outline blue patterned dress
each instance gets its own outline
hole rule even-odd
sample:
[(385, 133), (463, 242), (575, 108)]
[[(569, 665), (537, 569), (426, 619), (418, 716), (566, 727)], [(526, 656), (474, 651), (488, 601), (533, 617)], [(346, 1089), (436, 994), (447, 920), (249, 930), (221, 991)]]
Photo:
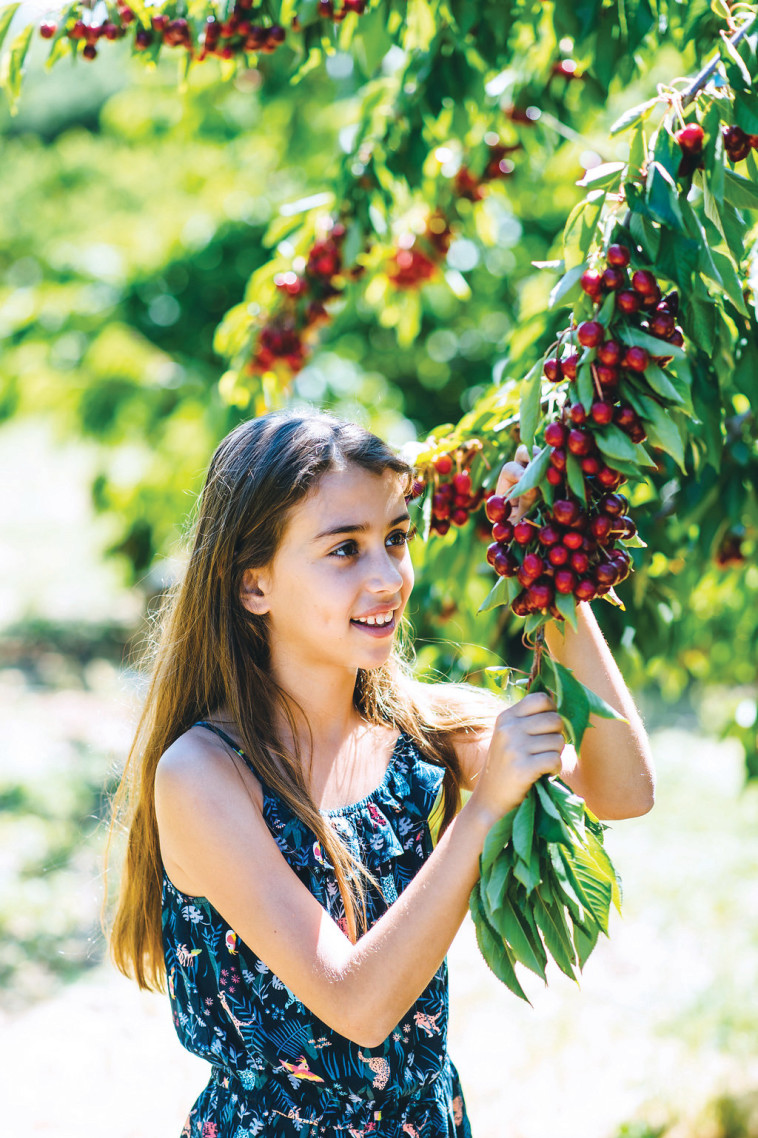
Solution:
[[(236, 934), (206, 899), (181, 893), (163, 873), (163, 941), (169, 993), (176, 1030), (184, 1047), (213, 1064), (210, 1080), (190, 1111), (181, 1138), (247, 1138), (252, 1135), (291, 1136), (343, 1135), (354, 1138), (470, 1138), (471, 1133), (458, 1075), (447, 1054), (448, 985), (446, 960), (421, 995), (379, 1047), (365, 1048), (347, 1039), (316, 1017)], [(410, 882), (433, 849), (428, 820), (442, 783), (443, 769), (424, 761), (413, 739), (401, 733), (381, 784), (361, 802), (324, 813), (381, 884), (384, 898), (372, 887), (367, 898), (367, 922), (371, 927)], [(344, 930), (345, 914), (332, 868), (314, 835), (264, 783), (263, 816), (289, 866)], [(247, 757), (215, 725), (202, 724), (216, 731), (249, 764)]]

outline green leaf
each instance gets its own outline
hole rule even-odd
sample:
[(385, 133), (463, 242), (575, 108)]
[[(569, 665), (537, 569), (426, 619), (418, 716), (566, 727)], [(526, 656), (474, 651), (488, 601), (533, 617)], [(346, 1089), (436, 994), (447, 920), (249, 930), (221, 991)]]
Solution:
[(652, 391), (668, 402), (692, 410), (691, 394), (688, 384), (682, 382), (677, 376), (665, 371), (658, 365), (651, 361), (644, 373), (644, 381)]
[(686, 355), (682, 348), (655, 337), (641, 329), (625, 324), (617, 329), (616, 334), (621, 341), (628, 346), (640, 346), (646, 348), (651, 355), (665, 355), (683, 359)]
[(685, 461), (684, 443), (678, 420), (671, 411), (667, 412), (656, 400), (642, 395), (641, 400), (643, 407), (641, 413), (646, 421), (646, 428), (649, 441), (652, 445), (660, 447), (673, 458), (684, 474), (687, 473)]
[(483, 903), (488, 914), (494, 921), (494, 915), (504, 902), (507, 882), (512, 872), (512, 858), (503, 855), (502, 850), (500, 855), (494, 861), (483, 883), (480, 891)]
[(30, 24), (19, 33), (14, 40), (8, 52), (0, 62), (0, 86), (7, 92), (12, 115), (17, 112), (17, 102), (20, 92), (24, 62), (31, 43), (35, 25)]
[(567, 302), (579, 287), (579, 281), (587, 266), (587, 262), (585, 261), (567, 271), (551, 290), (548, 303), (548, 308), (554, 308), (561, 302)]
[(531, 895), (534, 890), (539, 884), (541, 879), (539, 865), (539, 857), (534, 849), (528, 863), (519, 858), (516, 859), (513, 870), (514, 876), (526, 889), (527, 895)]
[(498, 821), (489, 831), (485, 839), (480, 862), (482, 875), (485, 876), (489, 871), (492, 865), (504, 848), (510, 842), (513, 830), (513, 822), (518, 808), (516, 807)]
[(731, 258), (716, 249), (712, 249), (711, 254), (723, 288), (729, 298), (740, 313), (747, 317), (748, 313), (743, 294), (743, 285), (739, 278), (734, 264)]
[(725, 200), (738, 209), (758, 209), (758, 187), (748, 179), (729, 168), (725, 168), (724, 174), (725, 178), (725, 185), (724, 194)]
[(646, 188), (646, 197), (650, 213), (662, 224), (670, 228), (683, 230), (684, 226), (676, 184), (667, 170), (656, 161), (649, 163)]
[(553, 665), (557, 674), (560, 678), (560, 699), (556, 700), (558, 712), (561, 716), (567, 728), (571, 743), (579, 750), (585, 731), (588, 727), (590, 710), (587, 695), (583, 686), (575, 677), (571, 671), (553, 658)]
[(578, 623), (576, 602), (572, 594), (566, 594), (556, 593), (554, 599), (554, 603), (556, 607), (576, 631), (578, 627)]
[(655, 467), (657, 464), (652, 461), (640, 443), (634, 443), (616, 424), (609, 424), (598, 428), (595, 433), (595, 439), (600, 452), (612, 463), (617, 460), (643, 466)]
[[(723, 36), (719, 45), (721, 49), (730, 59), (734, 65), (744, 84), (745, 89), (749, 91), (752, 85), (752, 81), (750, 73), (745, 62), (740, 55), (738, 50), (730, 41), (728, 37)], [(737, 80), (732, 79), (731, 84), (733, 88), (738, 86)]]
[(591, 361), (587, 361), (579, 365), (577, 372), (577, 390), (579, 399), (588, 414), (595, 397), (595, 388), (593, 382), (591, 368)]
[(612, 890), (611, 883), (603, 878), (598, 877), (592, 857), (588, 854), (584, 846), (575, 845), (570, 851), (561, 848), (561, 857), (565, 865), (567, 874), (583, 906), (591, 912), (598, 925), (607, 936), (608, 933), (610, 907), (612, 899)]
[(542, 480), (550, 463), (551, 448), (545, 446), (532, 458), (520, 480), (512, 487), (505, 496), (508, 499), (519, 496), (538, 486)]
[(580, 465), (579, 458), (571, 452), (568, 452), (566, 469), (569, 486), (573, 493), (579, 498), (583, 500), (586, 506), (587, 500), (587, 492), (585, 478)]
[(625, 162), (608, 162), (589, 168), (582, 177), (575, 184), (582, 187), (588, 187), (616, 189), (620, 183), (622, 172), (625, 168)]
[(470, 894), (469, 907), (474, 923), (477, 943), (484, 959), (495, 975), (515, 994), (528, 1003), (530, 1003), (517, 978), (514, 967), (504, 943), (488, 922), (479, 893), (479, 882)]
[(584, 836), (586, 807), (583, 800), (577, 795), (558, 777), (550, 778), (550, 794), (569, 829), (576, 833), (579, 839), (583, 840)]
[(530, 862), (533, 841), (536, 799), (535, 793), (530, 789), (518, 808), (514, 819), (512, 840), (514, 848), (519, 858), (526, 863)]
[(734, 123), (748, 134), (758, 134), (758, 93), (736, 91), (734, 97)]
[(541, 360), (530, 369), (526, 377), (522, 382), (520, 392), (519, 428), (522, 442), (526, 445), (530, 453), (534, 445), (534, 437), (539, 417), (543, 364)]
[(638, 123), (645, 120), (654, 106), (659, 102), (659, 98), (657, 97), (633, 107), (624, 112), (613, 124), (610, 129), (611, 136), (621, 133)]
[(20, 7), (20, 3), (14, 3), (3, 7), (0, 11), (0, 49), (6, 37), (15, 13)]
[(518, 911), (507, 899), (498, 912), (497, 927), (516, 959), (542, 979), (546, 980), (545, 967), (546, 959), (543, 947), (538, 938), (539, 947), (534, 943), (530, 926), (523, 921)]
[(576, 979), (574, 968), (575, 960), (574, 946), (567, 934), (564, 927), (558, 917), (557, 909), (553, 906), (549, 907), (542, 898), (538, 889), (534, 896), (534, 913), (537, 924), (544, 938), (546, 947), (560, 969), (571, 979)]
[(478, 613), (485, 613), (499, 606), (508, 604), (508, 581), (511, 579), (504, 577), (499, 577), (492, 588), (490, 592), (478, 609)]

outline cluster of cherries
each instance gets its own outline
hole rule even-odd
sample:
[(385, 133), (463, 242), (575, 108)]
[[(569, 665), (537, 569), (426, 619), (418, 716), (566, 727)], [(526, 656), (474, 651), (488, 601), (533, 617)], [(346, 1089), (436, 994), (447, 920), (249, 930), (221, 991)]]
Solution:
[[(424, 233), (418, 237), (411, 234), (402, 237), (390, 257), (388, 277), (392, 284), (401, 289), (410, 289), (418, 287), (433, 277), (447, 254), (452, 238), (451, 224), (439, 207), (429, 217)], [(503, 144), (496, 136), (491, 140), (485, 140), (488, 150), (483, 171), (479, 176), (474, 175), (469, 166), (461, 164), (453, 180), (452, 187), (454, 196), (475, 202), (481, 200), (486, 194), (486, 183), (512, 175), (515, 167), (508, 155), (523, 148), (520, 142), (510, 145)]]
[(714, 556), (715, 563), (721, 568), (739, 567), (743, 565), (746, 559), (742, 547), (743, 536), (730, 529), (722, 538)]
[[(545, 376), (553, 382), (570, 381), (560, 417), (545, 426), (545, 442), (550, 454), (545, 478), (556, 494), (551, 508), (542, 503), (533, 516), (511, 523), (511, 504), (499, 495), (488, 498), (485, 513), (494, 526), (486, 558), (500, 576), (516, 577), (523, 588), (511, 606), (517, 615), (546, 611), (559, 619), (561, 614), (555, 605), (555, 594), (571, 594), (578, 600), (590, 600), (603, 595), (629, 575), (632, 557), (615, 543), (633, 538), (638, 530), (628, 511), (628, 500), (616, 491), (627, 480), (623, 474), (607, 463), (594, 437), (595, 430), (613, 422), (636, 443), (646, 440), (645, 426), (635, 410), (619, 396), (619, 385), (624, 369), (640, 379), (651, 362), (666, 363), (664, 342), (683, 345), (682, 329), (677, 326), (678, 296), (674, 291), (664, 298), (653, 274), (646, 269), (628, 273), (632, 253), (625, 245), (615, 244), (607, 249), (605, 267), (587, 269), (580, 280), (583, 290), (600, 306), (611, 291), (615, 294), (615, 312), (627, 318), (640, 313), (640, 326), (650, 335), (662, 340), (662, 356), (652, 356), (642, 347), (627, 347), (607, 334), (599, 320), (584, 321), (574, 331), (578, 344), (595, 352), (590, 364), (595, 394), (588, 412), (573, 387), (581, 357), (577, 351), (544, 361)], [(572, 494), (567, 476), (568, 455), (576, 456), (584, 481), (587, 505)]]
[[(441, 535), (446, 534), (452, 526), (460, 527), (466, 524), (471, 514), (476, 512), (493, 492), (473, 488), (472, 478), (468, 467), (472, 458), (482, 447), (480, 440), (472, 439), (461, 447), (454, 455), (447, 453), (439, 455), (433, 462), (433, 491), (430, 530)], [(489, 537), (489, 529), (483, 517), (478, 520), (478, 528), (483, 538)], [(423, 487), (423, 481), (414, 485), (414, 497), (417, 485)]]
[[(293, 373), (299, 372), (307, 358), (308, 347), (304, 340), (311, 330), (330, 319), (324, 302), (342, 292), (335, 282), (335, 278), (345, 273), (341, 248), (347, 230), (341, 222), (335, 222), (327, 234), (311, 246), (303, 272), (288, 271), (277, 275), (274, 282), (283, 300), (282, 308), (261, 328), (255, 353), (247, 366), (250, 373), (255, 374), (270, 370), (279, 361), (284, 361)], [(352, 269), (349, 273), (354, 276), (358, 270)]]
[[(97, 57), (96, 44), (101, 37), (112, 41), (125, 37), (129, 25), (135, 24), (134, 45), (136, 51), (146, 51), (156, 43), (160, 42), (168, 46), (183, 47), (199, 62), (211, 55), (227, 60), (244, 52), (270, 54), (286, 40), (285, 28), (277, 24), (264, 25), (252, 22), (250, 18), (253, 0), (236, 0), (234, 8), (225, 20), (218, 20), (214, 14), (207, 17), (196, 52), (191, 25), (184, 17), (173, 18), (162, 12), (151, 17), (149, 28), (141, 24), (133, 9), (124, 3), (117, 4), (118, 23), (109, 19), (100, 24), (88, 24), (78, 18), (66, 30), (65, 35), (72, 40), (85, 40), (82, 56), (91, 60)], [(40, 25), (40, 35), (46, 39), (52, 39), (59, 30), (54, 23), (44, 22)]]
[[(678, 171), (678, 177), (688, 176), (695, 170), (704, 166), (702, 155), (705, 137), (703, 127), (696, 123), (689, 123), (676, 133), (675, 137), (682, 151), (682, 157)], [(722, 128), (722, 136), (727, 156), (733, 164), (745, 159), (752, 149), (758, 149), (758, 135), (748, 134), (737, 125)]]

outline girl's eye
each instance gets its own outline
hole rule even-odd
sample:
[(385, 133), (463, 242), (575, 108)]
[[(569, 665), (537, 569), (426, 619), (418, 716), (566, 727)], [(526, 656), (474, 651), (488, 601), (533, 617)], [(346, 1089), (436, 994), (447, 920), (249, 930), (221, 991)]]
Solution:
[[(395, 530), (387, 537), (387, 544), (394, 546), (403, 546), (410, 542), (415, 536), (417, 532), (417, 528), (414, 524), (407, 531), (403, 530)], [(331, 552), (330, 556), (346, 560), (357, 555), (358, 551), (358, 545), (353, 539), (342, 544)]]

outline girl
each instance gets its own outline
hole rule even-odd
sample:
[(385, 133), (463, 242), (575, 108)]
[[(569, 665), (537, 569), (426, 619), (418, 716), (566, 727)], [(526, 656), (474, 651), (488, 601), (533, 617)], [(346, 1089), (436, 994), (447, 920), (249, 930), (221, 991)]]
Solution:
[[(628, 723), (602, 720), (587, 737), (580, 762), (564, 741), (555, 705), (545, 694), (529, 694), (512, 708), (466, 685), (424, 684), (410, 679), (396, 644), (413, 583), (407, 494), (413, 472), (383, 442), (363, 429), (322, 414), (273, 413), (240, 425), (218, 447), (207, 475), (189, 564), (166, 615), (147, 700), (130, 759), (141, 766), (111, 947), (117, 965), (145, 988), (167, 983), (177, 1032), (184, 1046), (213, 1064), (210, 1080), (191, 1110), (182, 1134), (188, 1138), (243, 1138), (257, 1134), (448, 1138), (471, 1135), (461, 1088), (446, 1048), (447, 993), (446, 952), (464, 918), (487, 831), (545, 774), (560, 774), (602, 818), (643, 814), (652, 805), (652, 768), (646, 734), (620, 674), (585, 604), (578, 633), (550, 630), (551, 650), (627, 717)], [(511, 487), (524, 467), (518, 461), (505, 465), (497, 490)], [(433, 849), (428, 819), (440, 795), (441, 837)]]

